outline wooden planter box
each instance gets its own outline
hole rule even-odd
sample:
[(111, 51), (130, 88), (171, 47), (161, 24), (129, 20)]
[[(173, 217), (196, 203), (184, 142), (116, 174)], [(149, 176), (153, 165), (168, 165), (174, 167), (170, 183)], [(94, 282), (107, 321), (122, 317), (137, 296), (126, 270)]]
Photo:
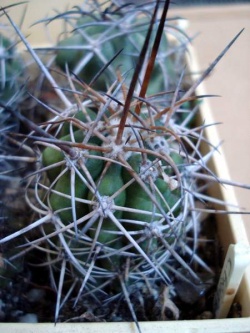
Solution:
[[(242, 308), (242, 318), (232, 319), (224, 319), (169, 321), (147, 322), (140, 322), (140, 328), (143, 333), (175, 333), (179, 332), (186, 333), (217, 333), (250, 332), (250, 266), (245, 273), (240, 287), (235, 300), (241, 304)], [(0, 323), (0, 332), (5, 333), (69, 333), (111, 333), (115, 332), (124, 333), (134, 333), (138, 331), (134, 323), (126, 322), (114, 322), (112, 323), (61, 323), (57, 324), (51, 323), (25, 324), (27, 323)], [(28, 7), (27, 16), (23, 29), (25, 34), (32, 31), (31, 36), (27, 39), (35, 46), (44, 46), (47, 42), (44, 32), (36, 27), (28, 29), (29, 24), (35, 20), (41, 18), (55, 8), (60, 11), (69, 5), (68, 1), (61, 0), (47, 1), (31, 0)], [(219, 214), (216, 218), (221, 246), (226, 254), (228, 246), (239, 242), (248, 244), (246, 232), (242, 218), (240, 214)], [(220, 152), (216, 153), (210, 163), (210, 167), (221, 179), (229, 179), (226, 162), (221, 149)], [(212, 195), (236, 205), (237, 201), (233, 187), (227, 186), (223, 187), (216, 184), (211, 190)], [(208, 102), (204, 100), (200, 107), (199, 120), (201, 124), (204, 120), (208, 124), (214, 123), (213, 118), (210, 111)], [(207, 128), (205, 134), (208, 140), (215, 145), (219, 143), (219, 139), (215, 125)], [(191, 48), (188, 60), (189, 66), (192, 72), (197, 72), (198, 67), (194, 52)], [(18, 24), (22, 10), (17, 7), (11, 9), (10, 13), (13, 20)], [(2, 0), (1, 6), (8, 5), (16, 1)], [(201, 85), (197, 90), (198, 95), (205, 94)], [(53, 33), (56, 37), (59, 27), (53, 25)], [(75, 0), (70, 2), (70, 6), (82, 2)]]

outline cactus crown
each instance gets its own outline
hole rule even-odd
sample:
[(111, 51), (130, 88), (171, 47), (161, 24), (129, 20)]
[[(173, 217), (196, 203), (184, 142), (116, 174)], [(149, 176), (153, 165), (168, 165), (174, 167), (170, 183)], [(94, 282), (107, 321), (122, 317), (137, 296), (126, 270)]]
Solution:
[[(141, 296), (154, 302), (156, 311), (161, 310), (156, 319), (165, 319), (165, 309), (170, 309), (174, 318), (179, 318), (179, 311), (171, 300), (178, 292), (177, 284), (181, 281), (194, 289), (197, 297), (206, 290), (199, 272), (204, 270), (208, 276), (212, 275), (211, 270), (197, 254), (199, 221), (202, 209), (198, 206), (198, 201), (214, 202), (213, 198), (201, 193), (204, 188), (202, 180), (205, 171), (211, 179), (216, 180), (206, 165), (212, 153), (202, 156), (199, 150), (200, 143), (206, 140), (203, 135), (203, 126), (189, 127), (198, 108), (197, 97), (194, 93), (197, 85), (211, 70), (216, 62), (212, 64), (204, 76), (186, 91), (188, 80), (184, 79), (184, 56), (188, 38), (175, 26), (170, 26), (166, 16), (170, 1), (149, 3), (145, 5), (135, 4), (121, 5), (114, 1), (104, 9), (94, 1), (90, 9), (78, 7), (47, 20), (64, 20), (72, 33), (64, 31), (60, 37), (57, 46), (46, 50), (54, 52), (56, 65), (61, 68), (59, 85), (54, 78), (55, 70), (48, 70), (26, 40), (28, 49), (44, 75), (54, 88), (60, 104), (52, 105), (37, 99), (49, 116), (46, 122), (39, 125), (30, 121), (27, 117), (10, 110), (32, 130), (24, 144), (35, 141), (37, 169), (29, 178), (26, 199), (33, 212), (31, 224), (2, 239), (1, 244), (25, 233), (28, 247), (14, 258), (35, 249), (43, 252), (45, 261), (42, 265), (47, 266), (53, 286), (57, 292), (55, 320), (59, 320), (59, 313), (66, 301), (73, 302), (74, 307), (88, 299), (113, 304), (118, 300), (125, 298), (134, 320), (148, 318), (149, 314), (142, 315), (135, 309), (145, 307), (140, 304)], [(166, 34), (166, 30), (180, 37), (173, 43)], [(159, 295), (165, 300), (159, 305)], [(21, 32), (17, 29), (19, 36), (24, 40)]]

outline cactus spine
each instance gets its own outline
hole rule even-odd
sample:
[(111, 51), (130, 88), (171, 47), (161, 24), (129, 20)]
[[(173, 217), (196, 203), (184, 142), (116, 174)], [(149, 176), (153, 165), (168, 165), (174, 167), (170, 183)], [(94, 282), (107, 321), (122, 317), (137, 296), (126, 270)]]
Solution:
[[(166, 19), (169, 1), (159, 11), (160, 1), (144, 6), (129, 4), (120, 7), (110, 2), (106, 10), (94, 3), (89, 11), (80, 7), (49, 19), (64, 19), (73, 33), (65, 38), (65, 33), (54, 50), (56, 57), (56, 63), (64, 71), (61, 75), (69, 86), (61, 90), (56, 83), (55, 92), (65, 107), (58, 109), (48, 106), (52, 114), (46, 122), (40, 125), (31, 122), (28, 118), (22, 117), (22, 121), (32, 129), (29, 139), (36, 142), (38, 168), (30, 177), (26, 198), (37, 219), (28, 226), (0, 241), (4, 243), (31, 230), (40, 229), (34, 236), (25, 236), (31, 249), (36, 248), (43, 252), (46, 259), (53, 287), (57, 290), (57, 297), (55, 319), (59, 320), (59, 314), (63, 305), (74, 298), (74, 307), (88, 297), (107, 303), (124, 297), (135, 321), (138, 316), (135, 305), (141, 297), (133, 301), (133, 292), (137, 286), (142, 295), (148, 287), (155, 304), (163, 285), (171, 289), (170, 296), (175, 293), (175, 278), (186, 280), (188, 275), (192, 285), (200, 285), (202, 281), (195, 269), (196, 264), (211, 275), (211, 271), (196, 253), (200, 211), (196, 209), (196, 201), (201, 199), (212, 203), (214, 199), (200, 194), (200, 180), (204, 171), (208, 171), (207, 162), (212, 154), (203, 157), (199, 151), (200, 142), (205, 140), (202, 133), (202, 127), (192, 128), (187, 126), (197, 110), (194, 93), (195, 84), (184, 94), (183, 66), (176, 73), (176, 61), (182, 64), (186, 40), (172, 46), (165, 34), (168, 26)], [(53, 77), (26, 41), (28, 49), (48, 80), (55, 86)], [(170, 303), (174, 317), (179, 318), (178, 310)], [(179, 35), (179, 30), (171, 26), (172, 33)], [(17, 30), (18, 35), (23, 39), (21, 32)], [(175, 56), (179, 51), (182, 57)], [(213, 63), (206, 74), (214, 67)], [(189, 265), (192, 260), (195, 264)]]

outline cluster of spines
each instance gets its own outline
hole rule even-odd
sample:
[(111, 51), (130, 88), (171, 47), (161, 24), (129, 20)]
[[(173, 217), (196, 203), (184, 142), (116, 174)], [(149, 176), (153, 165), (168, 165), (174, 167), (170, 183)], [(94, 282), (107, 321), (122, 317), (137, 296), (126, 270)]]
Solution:
[[(113, 12), (87, 12), (77, 9), (54, 18), (64, 18), (70, 24), (69, 14), (82, 14), (82, 22), (72, 25), (76, 33), (60, 42), (54, 50), (57, 54), (56, 61), (66, 72), (69, 88), (61, 90), (58, 84), (55, 90), (67, 108), (60, 112), (50, 107), (55, 117), (41, 125), (32, 124), (26, 117), (21, 118), (32, 130), (28, 140), (35, 140), (40, 152), (41, 167), (30, 177), (30, 187), (27, 192), (27, 202), (39, 218), (13, 235), (3, 239), (1, 243), (39, 227), (42, 235), (28, 241), (29, 249), (37, 248), (45, 253), (52, 280), (58, 293), (56, 309), (56, 320), (62, 305), (71, 296), (78, 282), (82, 280), (75, 303), (84, 295), (102, 291), (105, 295), (109, 290), (123, 293), (130, 307), (129, 288), (142, 277), (147, 286), (161, 280), (163, 284), (171, 285), (173, 275), (187, 279), (180, 267), (191, 276), (194, 283), (200, 283), (200, 278), (184, 260), (182, 254), (187, 254), (207, 271), (212, 272), (196, 254), (198, 213), (196, 209), (196, 200), (214, 200), (200, 194), (197, 179), (202, 178), (203, 169), (207, 171), (206, 162), (211, 153), (204, 157), (199, 153), (199, 144), (203, 141), (202, 127), (192, 128), (186, 127), (196, 110), (180, 110), (183, 105), (196, 99), (194, 91), (200, 79), (185, 93), (181, 92), (182, 76), (179, 70), (179, 81), (173, 87), (168, 85), (166, 68), (171, 64), (171, 60), (163, 54), (159, 63), (154, 53), (161, 55), (159, 44), (161, 35), (165, 46), (169, 46), (163, 34), (166, 12), (169, 4), (167, 0), (162, 15), (158, 21), (156, 9), (145, 30), (145, 23), (133, 26), (136, 30), (135, 38), (129, 29), (123, 34), (115, 30), (124, 24), (131, 27), (131, 16), (144, 13), (148, 19), (150, 11), (137, 10), (143, 7), (129, 6)], [(143, 39), (142, 50), (131, 49), (120, 58), (122, 47), (116, 39), (119, 35), (125, 46), (132, 41), (135, 46), (138, 37)], [(32, 55), (49, 81), (54, 84), (55, 80), (26, 42)], [(72, 277), (72, 284), (63, 300), (62, 298), (64, 280)], [(113, 54), (104, 56), (101, 66), (99, 61), (105, 54), (105, 43), (112, 45)], [(75, 64), (66, 58), (75, 42), (73, 55), (77, 57)], [(107, 36), (109, 24), (115, 31), (114, 38)], [(124, 60), (124, 75), (116, 64)], [(157, 72), (154, 77), (154, 69), (165, 65), (163, 73)], [(185, 242), (188, 233), (193, 239), (193, 246)], [(58, 269), (60, 274), (58, 285), (54, 276)], [(149, 97), (147, 93), (149, 83), (153, 87)], [(35, 196), (36, 202), (29, 196), (30, 188)], [(111, 284), (114, 280), (119, 281), (118, 289)], [(107, 39), (101, 40), (103, 29)], [(134, 75), (129, 76), (135, 62)], [(152, 29), (156, 20), (158, 29)], [(74, 97), (74, 102), (68, 97), (69, 93)], [(98, 90), (106, 88), (105, 94)], [(214, 62), (205, 75), (214, 67)], [(131, 55), (136, 56), (131, 63)], [(98, 41), (102, 42), (98, 50)], [(132, 12), (126, 13), (126, 8)], [(94, 39), (90, 40), (92, 32)], [(154, 38), (154, 44), (149, 43)], [(85, 78), (90, 75), (90, 80)]]

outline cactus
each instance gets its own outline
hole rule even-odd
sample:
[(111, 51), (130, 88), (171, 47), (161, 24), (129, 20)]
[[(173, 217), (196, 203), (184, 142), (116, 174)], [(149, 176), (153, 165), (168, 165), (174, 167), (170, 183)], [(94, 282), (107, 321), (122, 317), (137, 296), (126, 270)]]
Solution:
[[(135, 11), (135, 6), (126, 6), (113, 11), (101, 12), (99, 8), (94, 12), (81, 12), (76, 10), (72, 19), (68, 21), (69, 29), (74, 31), (70, 33), (64, 32), (57, 46), (58, 51), (56, 58), (56, 62), (63, 70), (67, 66), (86, 83), (99, 90), (106, 90), (117, 78), (116, 70), (118, 69), (127, 76), (131, 77), (133, 72), (132, 70), (138, 60), (138, 56), (146, 36), (150, 12), (145, 8), (145, 15), (139, 16), (139, 12), (144, 12), (140, 7)], [(163, 34), (158, 55), (158, 59), (151, 73), (151, 79), (147, 91), (149, 95), (161, 91), (167, 90), (176, 80), (173, 64), (170, 56), (167, 36)], [(92, 82), (94, 75), (100, 71), (102, 73), (96, 82)], [(118, 52), (120, 54), (112, 60), (111, 66), (106, 65)], [(105, 71), (102, 70), (107, 67)], [(153, 32), (155, 33), (156, 27)]]
[[(26, 198), (33, 212), (31, 224), (0, 240), (1, 245), (24, 234), (29, 248), (14, 256), (10, 260), (35, 249), (43, 252), (45, 260), (43, 264), (49, 269), (52, 285), (57, 292), (55, 320), (59, 320), (59, 313), (68, 300), (75, 307), (86, 299), (99, 300), (106, 304), (125, 298), (133, 319), (137, 322), (138, 317), (148, 318), (149, 314), (141, 315), (135, 310), (148, 289), (156, 307), (158, 296), (163, 292), (168, 301), (165, 305), (161, 304), (161, 314), (156, 319), (162, 319), (166, 308), (170, 309), (175, 319), (180, 313), (171, 300), (176, 293), (175, 280), (182, 280), (191, 285), (199, 295), (204, 282), (195, 269), (196, 265), (208, 275), (212, 275), (211, 268), (196, 254), (198, 239), (200, 209), (196, 209), (197, 201), (216, 202), (214, 198), (201, 194), (203, 174), (207, 171), (209, 180), (218, 181), (208, 169), (207, 163), (216, 147), (204, 157), (199, 151), (200, 141), (207, 141), (203, 136), (203, 126), (193, 127), (187, 126), (197, 111), (195, 89), (213, 68), (225, 51), (212, 64), (202, 77), (184, 92), (186, 83), (183, 78), (185, 49), (189, 39), (173, 25), (169, 30), (180, 38), (173, 44), (165, 34), (169, 24), (165, 19), (169, 4), (166, 0), (159, 15), (159, 0), (146, 6), (131, 4), (119, 7), (115, 2), (105, 9), (95, 3), (89, 11), (80, 7), (56, 16), (48, 20), (64, 19), (73, 32), (70, 36), (64, 32), (57, 45), (52, 48), (55, 55), (55, 62), (63, 71), (61, 77), (68, 82), (68, 87), (60, 89), (60, 85), (40, 59), (15, 25), (16, 32), (23, 41), (44, 75), (51, 84), (64, 107), (59, 110), (48, 105), (45, 109), (50, 115), (45, 123), (37, 124), (9, 107), (5, 107), (32, 130), (28, 139), (36, 143), (37, 170), (30, 175)], [(226, 49), (234, 43), (235, 38)]]
[(13, 142), (11, 145), (7, 138), (7, 132), (11, 131), (15, 132), (19, 132), (19, 119), (16, 117), (5, 108), (7, 106), (12, 108), (19, 112), (21, 107), (21, 105), (25, 98), (24, 88), (25, 84), (25, 64), (17, 50), (17, 46), (16, 48), (17, 41), (16, 37), (12, 35), (11, 28), (8, 24), (1, 24), (0, 43), (0, 157), (1, 164), (0, 167), (0, 177), (3, 182), (10, 181), (13, 176), (8, 177), (7, 172), (14, 169), (15, 167), (11, 159), (7, 160), (1, 155), (9, 155), (13, 154)]
[[(14, 110), (17, 114), (21, 112), (22, 104), (25, 100), (26, 69), (26, 65), (23, 58), (17, 50), (18, 41), (12, 30), (11, 26), (7, 24), (1, 24), (0, 43), (0, 183), (1, 187), (0, 200), (0, 221), (1, 225), (0, 230), (1, 237), (14, 232), (22, 228), (24, 224), (22, 220), (23, 211), (20, 204), (20, 197), (24, 195), (25, 184), (20, 182), (24, 174), (27, 166), (26, 162), (31, 158), (22, 155), (25, 150), (21, 152), (20, 146), (26, 146), (16, 140), (11, 133), (18, 133), (21, 127), (19, 118), (14, 115), (10, 110)], [(0, 285), (1, 289), (9, 285), (10, 281), (19, 273), (23, 271), (23, 259), (18, 260), (10, 263), (9, 258), (15, 254), (18, 250), (8, 245), (1, 248), (0, 281)], [(35, 157), (31, 157), (32, 164)]]
[[(10, 145), (8, 145), (6, 138), (6, 134), (10, 129), (14, 131), (18, 131), (18, 119), (14, 117), (4, 109), (4, 105), (8, 105), (13, 108), (17, 108), (23, 97), (20, 91), (22, 89), (20, 81), (19, 76), (23, 74), (23, 67), (22, 62), (19, 55), (15, 49), (15, 42), (9, 38), (1, 34), (0, 35), (0, 104), (0, 144), (0, 155), (5, 154), (6, 150), (10, 150)], [(1, 172), (5, 172), (8, 166), (3, 164), (11, 164), (1, 159)]]

